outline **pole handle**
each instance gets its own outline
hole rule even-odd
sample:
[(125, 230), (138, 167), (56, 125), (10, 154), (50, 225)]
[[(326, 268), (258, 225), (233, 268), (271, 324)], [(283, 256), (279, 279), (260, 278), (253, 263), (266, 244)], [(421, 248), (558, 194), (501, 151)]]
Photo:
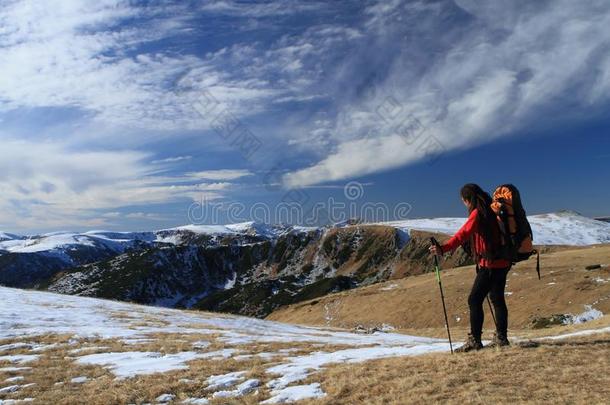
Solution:
[[(430, 237), (430, 240), (431, 244), (437, 247), (437, 251), (441, 251), (442, 250), (441, 246), (437, 240), (433, 237)], [(435, 265), (438, 266), (438, 252), (434, 257)]]
[[(435, 254), (434, 257), (435, 273), (437, 281), (440, 286), (441, 281), (440, 278), (440, 274), (439, 263), (438, 254)], [(433, 237), (430, 237), (430, 242), (439, 249), (440, 249), (440, 245), (437, 240)]]

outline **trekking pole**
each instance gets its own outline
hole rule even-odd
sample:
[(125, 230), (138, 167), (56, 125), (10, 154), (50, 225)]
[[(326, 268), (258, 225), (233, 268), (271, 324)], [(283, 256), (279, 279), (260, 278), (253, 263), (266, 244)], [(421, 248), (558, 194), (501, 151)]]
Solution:
[(489, 295), (486, 296), (486, 297), (489, 307), (492, 318), (497, 331), (497, 323), (493, 309), (492, 305), (490, 301)]
[[(440, 273), (438, 257), (435, 253), (434, 257), (435, 271), (436, 277), (439, 287), (441, 298), (444, 314), (445, 324), (447, 332), (449, 342), (450, 346), (451, 354), (453, 354), (452, 342), (450, 332), (444, 296), (441, 280)], [(430, 240), (433, 245), (440, 249), (440, 245), (439, 244), (434, 237), (431, 237)]]

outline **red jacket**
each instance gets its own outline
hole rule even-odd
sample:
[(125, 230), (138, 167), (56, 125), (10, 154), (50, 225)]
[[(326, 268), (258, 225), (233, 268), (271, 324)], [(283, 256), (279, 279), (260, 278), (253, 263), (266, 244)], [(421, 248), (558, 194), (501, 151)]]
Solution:
[(488, 249), (487, 245), (483, 237), (480, 233), (478, 227), (478, 222), (477, 209), (474, 209), (470, 214), (466, 222), (457, 232), (452, 238), (441, 246), (443, 253), (453, 251), (466, 242), (473, 236), (474, 246), (471, 247), (479, 258), (479, 266), (489, 268), (505, 268), (510, 266), (510, 261), (503, 259), (498, 259), (490, 260), (482, 257)]

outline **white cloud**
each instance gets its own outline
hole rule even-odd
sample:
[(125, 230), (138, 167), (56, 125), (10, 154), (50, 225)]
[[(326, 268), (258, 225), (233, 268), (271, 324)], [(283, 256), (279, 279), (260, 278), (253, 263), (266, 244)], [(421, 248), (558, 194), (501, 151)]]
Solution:
[(174, 156), (176, 157), (171, 157), (163, 159), (158, 160), (154, 160), (150, 163), (157, 164), (162, 164), (175, 163), (192, 159), (192, 156)]
[[(356, 177), (419, 161), (428, 157), (420, 143), (430, 139), (440, 142), (443, 150), (461, 149), (509, 135), (520, 129), (542, 126), (551, 120), (573, 119), (593, 105), (607, 104), (610, 87), (610, 59), (605, 51), (610, 40), (610, 4), (592, 1), (574, 2), (567, 0), (533, 4), (496, 1), (483, 3), (470, 0), (462, 0), (457, 3), (476, 20), (465, 29), (461, 25), (447, 26), (439, 19), (440, 11), (419, 2), (405, 2), (379, 3), (370, 9), (368, 27), (386, 40), (419, 35), (418, 26), (439, 38), (425, 37), (425, 45), (410, 41), (395, 54), (386, 56), (392, 60), (391, 67), (372, 92), (341, 105), (333, 131), (328, 131), (332, 146), (318, 163), (285, 175), (284, 182), (289, 188)], [(401, 122), (421, 121), (425, 133), (416, 142), (410, 143), (399, 137)], [(390, 123), (376, 113), (389, 95), (394, 98), (400, 112)], [(410, 26), (406, 20), (417, 20), (411, 33), (401, 26)], [(556, 109), (560, 114), (548, 113)]]
[(250, 3), (236, 2), (232, 0), (212, 0), (206, 2), (200, 6), (200, 10), (213, 14), (223, 14), (241, 17), (269, 17), (301, 13), (309, 11), (320, 11), (325, 3), (314, 1), (303, 2), (296, 0), (285, 0), (257, 3), (254, 2)]
[[(69, 144), (34, 142), (4, 139), (0, 151), (0, 226), (15, 229), (36, 229), (72, 226), (103, 226), (107, 220), (116, 217), (117, 208), (184, 201), (195, 201), (204, 197), (208, 200), (222, 198), (233, 186), (230, 182), (205, 181), (203, 176), (166, 177), (156, 176), (154, 166), (148, 166), (145, 162), (150, 158), (147, 154), (134, 151), (86, 151), (74, 150)], [(235, 179), (248, 174), (238, 170), (222, 170), (215, 174), (217, 179)], [(104, 216), (98, 213), (105, 210), (110, 211)], [(213, 170), (208, 177), (213, 177)]]
[[(96, 122), (113, 125), (147, 129), (206, 129), (210, 127), (210, 117), (201, 117), (193, 107), (204, 87), (222, 102), (230, 106), (233, 114), (246, 116), (257, 111), (252, 105), (263, 105), (261, 101), (277, 94), (264, 80), (242, 79), (228, 75), (223, 68), (204, 56), (182, 55), (164, 50), (140, 52), (141, 46), (188, 30), (192, 22), (179, 13), (187, 10), (169, 11), (160, 6), (144, 8), (132, 6), (127, 1), (109, 0), (94, 2), (83, 0), (67, 0), (59, 2), (16, 1), (0, 9), (1, 30), (0, 35), (0, 110), (7, 111), (22, 107), (75, 107), (90, 113)], [(174, 92), (175, 79), (189, 71), (198, 77), (195, 87)], [(121, 25), (126, 18), (135, 19), (139, 24)]]
[(189, 173), (186, 174), (185, 177), (195, 179), (201, 179), (217, 181), (227, 181), (234, 180), (245, 177), (251, 176), (254, 174), (247, 170), (218, 169), (220, 170), (212, 170)]
[[(26, 227), (34, 223), (99, 223), (90, 212), (137, 205), (160, 204), (201, 197), (218, 198), (235, 187), (234, 181), (253, 175), (249, 170), (198, 170), (194, 158), (176, 155), (210, 153), (233, 145), (208, 131), (217, 111), (226, 111), (252, 129), (265, 145), (252, 171), (262, 172), (280, 162), (289, 162), (291, 172), (283, 177), (286, 186), (298, 187), (351, 178), (416, 162), (428, 156), (422, 141), (437, 140), (445, 151), (466, 148), (551, 120), (576, 118), (583, 108), (604, 106), (610, 89), (610, 57), (606, 51), (610, 38), (610, 6), (606, 2), (557, 0), (552, 2), (458, 0), (451, 2), (384, 0), (366, 2), (359, 10), (337, 15), (335, 3), (278, 0), (255, 4), (226, 0), (184, 5), (179, 3), (141, 7), (124, 0), (38, 2), (23, 0), (2, 3), (0, 19), (0, 121), (14, 126), (14, 112), (35, 111), (38, 106), (74, 110), (79, 117), (49, 131), (45, 124), (22, 123), (27, 141), (1, 134), (0, 167), (0, 223)], [(189, 133), (203, 130), (191, 149), (153, 151), (157, 138), (173, 136), (176, 143), (184, 142)], [(391, 95), (400, 112), (391, 119), (381, 117), (378, 110)], [(213, 113), (202, 113), (195, 107), (209, 93), (219, 102)], [(190, 173), (164, 176), (158, 173), (188, 159)], [(417, 141), (404, 136), (405, 124), (421, 123), (422, 135)], [(184, 51), (181, 45), (198, 42), (207, 54)], [(220, 50), (216, 37), (215, 24), (227, 24)], [(312, 13), (292, 26), (292, 17)], [(260, 35), (243, 34), (245, 28), (260, 30)], [(212, 27), (202, 27), (201, 18), (207, 18)], [(138, 152), (143, 147), (157, 153)], [(561, 108), (568, 99), (571, 109)]]

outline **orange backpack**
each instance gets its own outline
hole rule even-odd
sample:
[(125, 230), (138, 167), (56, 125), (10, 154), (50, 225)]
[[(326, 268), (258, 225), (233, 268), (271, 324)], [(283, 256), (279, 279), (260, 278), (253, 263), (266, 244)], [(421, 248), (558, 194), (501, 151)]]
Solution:
[(540, 280), (539, 257), (539, 253), (533, 247), (533, 233), (522, 204), (520, 194), (517, 188), (511, 184), (505, 184), (496, 188), (493, 194), (491, 207), (497, 217), (501, 233), (501, 242), (505, 258), (514, 263), (528, 259), (532, 254), (537, 254), (537, 263), (536, 270)]

